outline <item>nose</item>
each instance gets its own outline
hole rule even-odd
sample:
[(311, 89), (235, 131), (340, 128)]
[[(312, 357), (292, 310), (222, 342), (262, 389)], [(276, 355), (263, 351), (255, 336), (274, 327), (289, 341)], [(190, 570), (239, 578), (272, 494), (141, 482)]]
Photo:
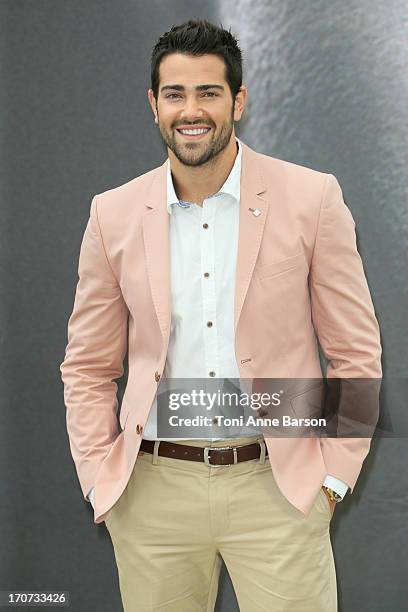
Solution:
[(194, 96), (186, 98), (181, 114), (181, 118), (190, 122), (192, 122), (197, 119), (202, 117), (202, 110), (200, 107), (200, 101), (195, 98)]

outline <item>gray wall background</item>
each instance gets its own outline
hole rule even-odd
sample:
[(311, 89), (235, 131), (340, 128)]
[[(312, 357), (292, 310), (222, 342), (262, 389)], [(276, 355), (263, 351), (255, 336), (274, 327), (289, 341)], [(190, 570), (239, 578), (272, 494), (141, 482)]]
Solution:
[[(147, 102), (150, 50), (160, 33), (193, 16), (204, 16), (230, 29), (238, 37), (245, 57), (244, 84), (249, 87), (249, 104), (237, 131), (242, 140), (258, 151), (336, 175), (357, 225), (359, 245), (382, 333), (384, 374), (387, 378), (383, 401), (397, 427), (393, 436), (375, 439), (353, 495), (337, 508), (331, 531), (339, 584), (339, 609), (343, 612), (403, 612), (408, 598), (407, 478), (407, 438), (398, 427), (406, 420), (407, 324), (407, 100), (407, 8), (404, 0), (339, 0), (181, 1), (11, 0), (1, 2), (1, 224), (1, 409), (0, 413), (1, 507), (0, 589), (69, 589), (74, 612), (122, 610), (112, 545), (104, 524), (95, 526), (90, 505), (84, 503), (69, 450), (59, 366), (65, 353), (67, 321), (73, 306), (79, 250), (93, 195), (118, 185), (162, 163), (166, 156)], [(216, 611), (238, 610), (231, 582), (223, 571)]]

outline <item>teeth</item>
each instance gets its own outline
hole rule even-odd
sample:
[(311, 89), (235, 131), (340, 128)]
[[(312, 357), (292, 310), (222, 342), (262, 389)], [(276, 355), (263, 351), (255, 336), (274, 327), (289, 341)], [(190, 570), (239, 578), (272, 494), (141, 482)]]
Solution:
[(207, 129), (193, 129), (189, 130), (183, 129), (185, 130), (179, 130), (181, 133), (189, 135), (195, 135), (202, 134), (208, 132), (210, 128), (205, 128)]

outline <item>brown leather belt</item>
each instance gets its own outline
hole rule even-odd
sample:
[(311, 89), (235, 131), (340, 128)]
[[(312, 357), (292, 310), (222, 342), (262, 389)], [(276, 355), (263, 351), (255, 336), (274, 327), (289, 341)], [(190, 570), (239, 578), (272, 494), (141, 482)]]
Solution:
[[(202, 462), (210, 466), (221, 466), (232, 465), (240, 462), (258, 458), (260, 457), (261, 449), (259, 442), (241, 446), (217, 447), (199, 447), (174, 443), (166, 441), (160, 441), (158, 452), (159, 456)], [(140, 450), (153, 454), (155, 440), (150, 440), (142, 439)], [(268, 455), (267, 446), (265, 450), (267, 458)]]

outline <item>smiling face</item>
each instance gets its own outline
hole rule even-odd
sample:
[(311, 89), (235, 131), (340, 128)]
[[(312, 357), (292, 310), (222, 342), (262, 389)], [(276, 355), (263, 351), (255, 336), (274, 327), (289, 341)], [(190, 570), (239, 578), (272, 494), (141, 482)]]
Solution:
[[(243, 112), (246, 90), (242, 87), (234, 103), (228, 83), (225, 79), (225, 63), (221, 57), (211, 54), (200, 56), (193, 56), (177, 53), (173, 53), (164, 57), (160, 65), (160, 79), (157, 106), (151, 88), (148, 92), (149, 101), (156, 119), (164, 142), (182, 164), (189, 166), (199, 166), (213, 159), (225, 149), (234, 135), (234, 121), (239, 120)], [(186, 130), (202, 129), (206, 131), (198, 134), (182, 133)]]

